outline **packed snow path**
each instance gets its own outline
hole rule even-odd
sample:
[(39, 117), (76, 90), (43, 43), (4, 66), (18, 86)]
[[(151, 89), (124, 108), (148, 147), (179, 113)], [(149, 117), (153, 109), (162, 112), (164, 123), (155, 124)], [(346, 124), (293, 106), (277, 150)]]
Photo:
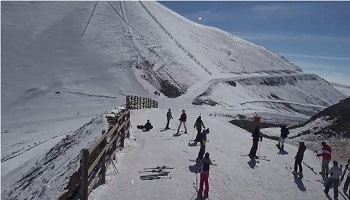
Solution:
[[(179, 118), (180, 112), (173, 112), (174, 120), (170, 123), (171, 130), (161, 131), (165, 125), (165, 119), (166, 109), (150, 109), (146, 110), (133, 110), (131, 117), (132, 126), (131, 137), (124, 151), (118, 155), (117, 166), (119, 173), (115, 173), (113, 167), (108, 170), (107, 183), (93, 190), (91, 194), (92, 199), (160, 199), (189, 199), (196, 193), (192, 186), (196, 179), (196, 175), (192, 171), (194, 163), (189, 159), (196, 159), (199, 150), (199, 146), (188, 147), (188, 142), (192, 137), (194, 121), (201, 110), (195, 109), (187, 111), (188, 119), (187, 126), (189, 134), (183, 134), (177, 137), (173, 136), (176, 126), (175, 120)], [(206, 151), (210, 152), (211, 158), (218, 166), (211, 166), (209, 181), (210, 187), (210, 199), (267, 199), (271, 200), (290, 199), (327, 199), (323, 192), (324, 187), (320, 180), (322, 180), (321, 176), (315, 174), (303, 164), (304, 180), (295, 179), (289, 170), (294, 166), (294, 157), (297, 151), (297, 147), (286, 144), (285, 149), (287, 153), (279, 154), (275, 141), (264, 139), (262, 140), (260, 153), (272, 161), (259, 160), (255, 163), (247, 157), (241, 155), (249, 152), (252, 142), (250, 134), (243, 130), (219, 118), (202, 116), (205, 126), (210, 129)], [(175, 168), (164, 171), (170, 171), (171, 179), (140, 180), (140, 176), (151, 173), (138, 173), (144, 169), (164, 165)], [(310, 151), (306, 151), (304, 161), (318, 172), (320, 167), (318, 158)], [(151, 131), (146, 132), (136, 129), (136, 125), (143, 124), (149, 119), (154, 127)], [(346, 199), (340, 194), (338, 199)], [(333, 196), (332, 188), (329, 194)]]

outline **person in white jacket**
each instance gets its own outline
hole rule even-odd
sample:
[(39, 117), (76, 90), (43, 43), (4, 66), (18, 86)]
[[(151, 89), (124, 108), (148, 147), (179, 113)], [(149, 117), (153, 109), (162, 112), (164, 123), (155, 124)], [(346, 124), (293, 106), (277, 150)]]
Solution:
[[(346, 171), (348, 171), (346, 181), (345, 181), (343, 189), (344, 193), (346, 193), (347, 192), (350, 181), (350, 159), (349, 159), (346, 165), (342, 176), (341, 181), (344, 179), (344, 174), (345, 176)], [(350, 187), (349, 189), (349, 195), (350, 193)]]
[(333, 167), (329, 170), (329, 174), (330, 176), (325, 188), (324, 191), (325, 194), (328, 195), (329, 190), (332, 185), (334, 185), (334, 199), (337, 200), (338, 198), (338, 191), (339, 181), (342, 174), (342, 168), (341, 170), (342, 165), (339, 169), (338, 164), (338, 162), (337, 161), (333, 161)]

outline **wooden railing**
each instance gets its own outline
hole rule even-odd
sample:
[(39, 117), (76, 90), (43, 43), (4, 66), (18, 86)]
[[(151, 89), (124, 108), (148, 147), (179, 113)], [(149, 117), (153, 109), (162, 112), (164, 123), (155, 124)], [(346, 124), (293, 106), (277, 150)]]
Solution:
[(126, 109), (116, 118), (116, 123), (107, 133), (104, 131), (102, 132), (102, 136), (93, 146), (88, 149), (84, 148), (81, 152), (81, 200), (87, 200), (90, 193), (95, 186), (99, 180), (103, 185), (105, 182), (105, 177), (107, 169), (109, 168), (115, 158), (116, 153), (118, 147), (124, 148), (124, 141), (125, 137), (129, 137), (130, 125), (130, 109)]
[(126, 105), (127, 109), (134, 109), (151, 108), (158, 108), (158, 102), (149, 98), (136, 96), (128, 95), (126, 98)]
[(158, 102), (154, 100), (148, 98), (135, 96), (126, 96), (126, 108), (123, 110), (115, 117), (108, 116), (107, 118), (108, 122), (113, 124), (109, 129), (106, 134), (106, 131), (102, 131), (102, 137), (92, 146), (88, 149), (86, 148), (82, 149), (81, 154), (80, 179), (81, 180), (80, 187), (80, 198), (83, 200), (87, 200), (89, 195), (99, 181), (102, 185), (106, 182), (105, 178), (106, 172), (115, 159), (118, 148), (124, 148), (124, 140), (130, 136), (130, 109), (153, 108), (158, 108)]

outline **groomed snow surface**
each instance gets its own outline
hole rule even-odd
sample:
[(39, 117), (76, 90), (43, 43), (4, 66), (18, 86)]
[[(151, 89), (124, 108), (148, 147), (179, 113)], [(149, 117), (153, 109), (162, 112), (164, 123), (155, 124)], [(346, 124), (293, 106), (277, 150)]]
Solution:
[[(112, 167), (107, 173), (107, 183), (92, 191), (90, 198), (107, 200), (122, 199), (160, 199), (190, 199), (196, 193), (193, 184), (196, 180), (196, 175), (193, 171), (195, 162), (191, 161), (197, 157), (199, 146), (189, 146), (188, 142), (193, 136), (193, 123), (201, 111), (200, 109), (187, 109), (188, 119), (187, 125), (189, 134), (182, 134), (178, 136), (173, 136), (176, 130), (161, 131), (165, 125), (165, 119), (166, 109), (148, 109), (146, 110), (135, 110), (131, 112), (131, 119), (132, 125), (131, 136), (124, 151), (118, 155), (117, 164), (118, 174)], [(248, 156), (241, 156), (249, 152), (252, 142), (251, 134), (217, 117), (202, 116), (205, 126), (210, 129), (206, 151), (210, 152), (211, 158), (217, 166), (211, 166), (209, 181), (210, 185), (210, 199), (250, 199), (288, 200), (301, 199), (328, 199), (323, 192), (322, 176), (313, 174), (313, 172), (303, 164), (304, 176), (303, 180), (295, 179), (291, 171), (294, 165), (294, 157), (297, 151), (297, 147), (286, 144), (284, 154), (277, 149), (275, 141), (264, 139), (260, 144), (260, 154), (266, 156), (271, 161), (263, 160), (251, 160)], [(140, 180), (139, 176), (152, 173), (138, 173), (145, 168), (155, 167), (164, 165), (175, 168), (164, 171), (170, 171), (171, 179)], [(312, 151), (306, 150), (304, 161), (318, 172), (320, 168), (319, 160)], [(150, 132), (143, 132), (135, 128), (137, 124), (144, 124), (149, 118), (154, 127)], [(178, 119), (181, 110), (173, 112), (174, 119)], [(177, 123), (173, 120), (170, 127), (175, 128)], [(341, 193), (338, 199), (345, 199)], [(333, 189), (329, 194), (333, 197)]]

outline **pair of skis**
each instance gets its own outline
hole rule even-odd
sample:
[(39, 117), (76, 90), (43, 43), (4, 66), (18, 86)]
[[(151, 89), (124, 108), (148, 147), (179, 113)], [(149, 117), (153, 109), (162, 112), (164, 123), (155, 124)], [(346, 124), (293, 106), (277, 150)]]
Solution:
[[(255, 158), (253, 159), (260, 160), (270, 161), (271, 160), (266, 158), (268, 157), (264, 156), (258, 156), (258, 158)], [(248, 156), (250, 155), (246, 155), (242, 154), (241, 156)]]
[(158, 167), (150, 168), (144, 168), (145, 171), (139, 171), (139, 173), (143, 173), (148, 172), (156, 173), (157, 174), (152, 174), (144, 175), (140, 176), (140, 179), (143, 180), (163, 179), (171, 179), (171, 176), (168, 176), (170, 172), (168, 171), (162, 171), (165, 169), (174, 169), (173, 167), (163, 166), (156, 166)]

